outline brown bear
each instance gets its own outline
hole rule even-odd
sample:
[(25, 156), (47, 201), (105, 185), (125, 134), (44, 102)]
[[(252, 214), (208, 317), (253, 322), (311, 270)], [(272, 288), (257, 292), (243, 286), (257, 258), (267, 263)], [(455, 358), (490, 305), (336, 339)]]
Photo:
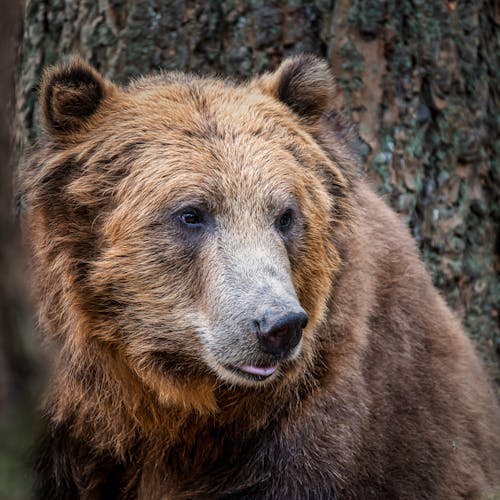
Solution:
[(241, 84), (179, 73), (163, 73), (138, 79), (126, 87), (114, 85), (78, 59), (45, 72), (40, 93), (44, 134), (27, 162), (22, 181), (26, 231), (34, 256), (41, 327), (54, 344), (57, 354), (45, 406), (49, 428), (38, 457), (36, 495), (40, 498), (247, 499), (473, 499), (500, 491), (500, 421), (498, 405), (467, 337), (435, 289), (402, 222), (372, 191), (359, 172), (356, 154), (339, 112), (333, 109), (334, 81), (325, 63), (309, 55), (286, 59), (277, 70)]

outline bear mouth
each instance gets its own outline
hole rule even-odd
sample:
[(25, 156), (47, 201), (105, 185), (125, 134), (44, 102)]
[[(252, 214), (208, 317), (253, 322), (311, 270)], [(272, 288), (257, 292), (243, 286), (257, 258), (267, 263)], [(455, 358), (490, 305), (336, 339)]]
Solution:
[(257, 381), (261, 381), (269, 379), (277, 370), (277, 365), (273, 365), (262, 367), (251, 365), (243, 365), (239, 366), (228, 366), (229, 369), (236, 374), (245, 378), (248, 380)]

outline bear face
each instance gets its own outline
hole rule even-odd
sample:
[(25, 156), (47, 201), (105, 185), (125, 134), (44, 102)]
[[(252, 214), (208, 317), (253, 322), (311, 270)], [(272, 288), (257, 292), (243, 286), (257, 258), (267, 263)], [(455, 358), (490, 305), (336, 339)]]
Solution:
[[(176, 380), (194, 379), (198, 387), (223, 382), (245, 386), (287, 383), (310, 363), (314, 349), (314, 333), (323, 318), (328, 294), (340, 258), (331, 231), (342, 222), (339, 213), (348, 211), (347, 179), (313, 138), (322, 110), (330, 103), (333, 86), (327, 67), (315, 58), (286, 61), (276, 73), (258, 78), (244, 86), (174, 74), (142, 79), (123, 89), (106, 81), (79, 60), (46, 73), (41, 92), (46, 146), (56, 152), (30, 178), (30, 205), (40, 210), (28, 212), (45, 289), (41, 316), (46, 329), (73, 344), (96, 338), (118, 350), (128, 366), (148, 385), (164, 395)], [(66, 311), (70, 306), (75, 314), (60, 318), (53, 311)], [(67, 283), (63, 290), (51, 283)]]

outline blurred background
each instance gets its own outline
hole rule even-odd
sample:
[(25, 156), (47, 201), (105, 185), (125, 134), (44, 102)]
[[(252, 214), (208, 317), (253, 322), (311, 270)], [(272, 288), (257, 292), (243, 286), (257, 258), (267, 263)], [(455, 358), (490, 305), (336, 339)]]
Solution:
[(136, 75), (162, 68), (225, 75), (240, 79), (277, 66), (284, 57), (299, 52), (311, 52), (327, 59), (339, 83), (338, 105), (359, 129), (363, 168), (377, 190), (407, 221), (435, 283), (465, 325), (481, 355), (499, 395), (500, 382), (500, 326), (499, 321), (500, 283), (500, 160), (499, 111), (500, 5), (498, 1), (394, 0), (344, 0), (290, 1), (234, 0), (214, 1), (164, 0), (1, 0), (0, 33), (0, 332), (0, 499), (29, 499), (30, 473), (25, 456), (38, 428), (37, 407), (45, 384), (44, 351), (29, 298), (30, 269), (22, 248), (20, 230), (13, 203), (13, 182), (22, 155), (39, 135), (37, 89), (43, 67), (61, 61), (71, 53), (78, 53), (107, 77), (123, 84)]

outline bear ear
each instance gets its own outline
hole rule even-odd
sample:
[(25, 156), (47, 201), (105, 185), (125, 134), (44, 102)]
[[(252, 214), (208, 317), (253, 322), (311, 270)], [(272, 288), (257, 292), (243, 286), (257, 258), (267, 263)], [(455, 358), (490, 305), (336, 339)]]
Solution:
[(276, 98), (292, 109), (306, 124), (315, 124), (324, 112), (328, 111), (332, 104), (336, 90), (334, 78), (326, 62), (311, 55), (301, 55), (285, 59), (274, 73), (263, 75), (257, 80), (257, 84), (263, 92)]
[(114, 87), (112, 83), (106, 80), (96, 71), (79, 58), (74, 56), (68, 63), (46, 69), (43, 77), (40, 90), (40, 103), (42, 115), (42, 121), (45, 131), (52, 135), (61, 136), (79, 131), (97, 111), (102, 104), (104, 99), (112, 93)]

